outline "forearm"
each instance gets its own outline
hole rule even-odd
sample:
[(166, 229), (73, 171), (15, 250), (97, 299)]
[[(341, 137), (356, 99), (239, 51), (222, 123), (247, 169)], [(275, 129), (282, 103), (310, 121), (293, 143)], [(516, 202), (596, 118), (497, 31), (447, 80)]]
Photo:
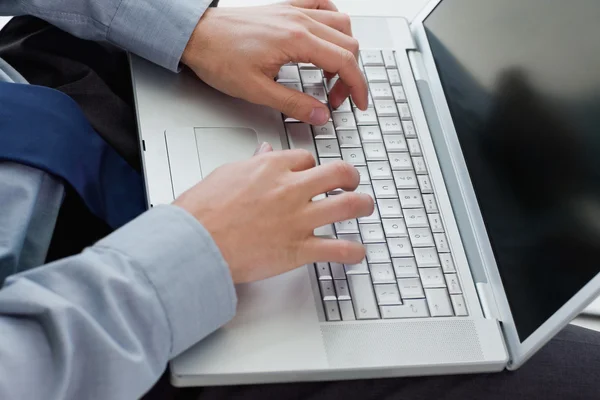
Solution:
[(198, 21), (212, 0), (82, 0), (78, 1), (68, 0), (14, 0), (16, 1), (0, 1), (0, 15), (32, 15), (45, 20), (81, 38), (112, 43), (173, 71), (178, 69), (181, 56)]
[(118, 399), (139, 398), (160, 376), (168, 360), (226, 323), (234, 315), (236, 299), (228, 268), (208, 233), (186, 212), (172, 205), (151, 210), (81, 254), (8, 279), (0, 294), (0, 398), (63, 398)]

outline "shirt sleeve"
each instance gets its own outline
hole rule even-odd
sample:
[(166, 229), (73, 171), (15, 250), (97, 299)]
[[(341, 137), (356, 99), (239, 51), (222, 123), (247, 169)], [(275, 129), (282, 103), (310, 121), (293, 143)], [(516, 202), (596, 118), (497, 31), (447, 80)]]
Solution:
[(229, 270), (216, 245), (206, 230), (186, 211), (173, 205), (154, 208), (80, 254), (9, 278), (0, 294), (0, 399), (125, 399), (138, 398), (150, 388), (163, 372), (169, 360), (223, 325), (234, 316), (237, 301)]
[(0, 15), (32, 15), (45, 20), (62, 29), (78, 37), (99, 41), (107, 41), (171, 70), (177, 72), (182, 54), (198, 21), (210, 4), (212, 0), (36, 0), (14, 0), (10, 1), (0, 1)]

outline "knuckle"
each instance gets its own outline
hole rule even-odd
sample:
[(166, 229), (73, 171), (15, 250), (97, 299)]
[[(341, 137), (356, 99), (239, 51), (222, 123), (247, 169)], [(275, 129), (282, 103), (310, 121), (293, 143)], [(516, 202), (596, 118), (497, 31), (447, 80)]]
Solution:
[(316, 161), (315, 160), (311, 152), (305, 149), (300, 149), (296, 150), (298, 153), (299, 158), (301, 158), (304, 162), (313, 164), (314, 165)]
[(351, 26), (351, 16), (345, 13), (340, 13), (340, 19), (345, 28), (350, 28)]
[(352, 184), (356, 183), (357, 179), (358, 171), (354, 167), (344, 161), (340, 161), (333, 164), (332, 165), (334, 172), (339, 179), (345, 183)]
[(355, 55), (350, 51), (346, 49), (342, 49), (340, 52), (341, 66), (346, 66), (356, 62)]
[(297, 41), (301, 41), (305, 40), (308, 36), (308, 31), (302, 25), (298, 24), (298, 25), (288, 27), (286, 34), (286, 40), (291, 41), (289, 42), (294, 43)]
[(294, 115), (299, 108), (301, 103), (301, 95), (299, 94), (293, 93), (295, 94), (291, 94), (284, 99), (282, 105), (282, 109), (283, 113), (289, 116), (294, 116)]
[(358, 55), (360, 47), (359, 41), (356, 38), (352, 37), (350, 43), (350, 49), (349, 49), (355, 56)]

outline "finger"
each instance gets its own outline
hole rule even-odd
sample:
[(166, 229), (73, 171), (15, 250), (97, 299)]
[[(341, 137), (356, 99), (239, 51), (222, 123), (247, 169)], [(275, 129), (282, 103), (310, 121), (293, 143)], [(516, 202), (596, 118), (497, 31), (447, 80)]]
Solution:
[(314, 156), (310, 152), (306, 150), (300, 149), (294, 149), (292, 150), (285, 150), (274, 153), (274, 157), (279, 157), (286, 166), (292, 171), (302, 171), (310, 169), (316, 166), (316, 162)]
[(337, 73), (342, 81), (347, 85), (354, 101), (361, 110), (366, 110), (368, 105), (367, 98), (368, 89), (364, 76), (360, 70), (358, 62), (351, 51), (317, 37), (313, 37), (313, 40), (309, 40), (306, 44), (305, 48), (300, 50), (302, 53), (300, 54), (301, 58), (310, 62), (329, 72)]
[(329, 97), (330, 103), (333, 109), (337, 109), (350, 95), (350, 88), (342, 80), (338, 80), (335, 84), (331, 91), (330, 90)]
[[(322, 39), (335, 44), (352, 52), (358, 61), (359, 41), (352, 37), (351, 32), (344, 32), (331, 26), (325, 22), (312, 19), (314, 20), (309, 20), (308, 27), (309, 31)], [(322, 13), (322, 11), (310, 10), (314, 13)], [(335, 12), (330, 14), (336, 14)]]
[(328, 0), (292, 0), (284, 3), (296, 7), (308, 9), (317, 9), (333, 11), (338, 11), (337, 7), (333, 3), (332, 1)]
[(338, 195), (330, 196), (322, 200), (313, 201), (308, 207), (307, 211), (311, 222), (310, 228), (323, 226), (337, 222), (348, 220), (371, 215), (374, 210), (374, 202), (371, 196), (366, 194), (351, 192), (345, 192)]
[(266, 142), (261, 143), (256, 149), (254, 153), (255, 156), (260, 154), (265, 153), (272, 152), (273, 150), (272, 146), (268, 143)]
[(344, 264), (355, 264), (359, 263), (364, 259), (366, 254), (364, 246), (360, 243), (337, 239), (328, 239), (312, 237), (305, 242), (303, 250), (303, 258), (308, 262), (336, 262)]
[(305, 9), (299, 8), (299, 12), (300, 11), (314, 20), (319, 22), (332, 28), (348, 36), (352, 36), (351, 19), (347, 14), (323, 10)]
[(330, 115), (328, 107), (313, 97), (295, 90), (288, 88), (269, 79), (265, 76), (260, 83), (260, 90), (256, 92), (261, 97), (257, 97), (254, 102), (274, 108), (280, 111), (285, 115), (313, 125), (321, 126), (329, 121)]
[(304, 172), (300, 177), (306, 190), (313, 196), (331, 191), (340, 188), (346, 191), (352, 191), (356, 189), (360, 180), (360, 176), (358, 170), (349, 164), (342, 161), (335, 161)]

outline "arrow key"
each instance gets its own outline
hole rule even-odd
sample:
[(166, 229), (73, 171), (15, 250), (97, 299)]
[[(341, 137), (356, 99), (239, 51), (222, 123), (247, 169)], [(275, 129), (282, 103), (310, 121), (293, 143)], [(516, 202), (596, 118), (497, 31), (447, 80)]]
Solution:
[(386, 319), (405, 318), (417, 318), (428, 317), (429, 315), (427, 306), (426, 301), (422, 299), (416, 300), (405, 300), (403, 305), (380, 306), (380, 310), (382, 318)]

